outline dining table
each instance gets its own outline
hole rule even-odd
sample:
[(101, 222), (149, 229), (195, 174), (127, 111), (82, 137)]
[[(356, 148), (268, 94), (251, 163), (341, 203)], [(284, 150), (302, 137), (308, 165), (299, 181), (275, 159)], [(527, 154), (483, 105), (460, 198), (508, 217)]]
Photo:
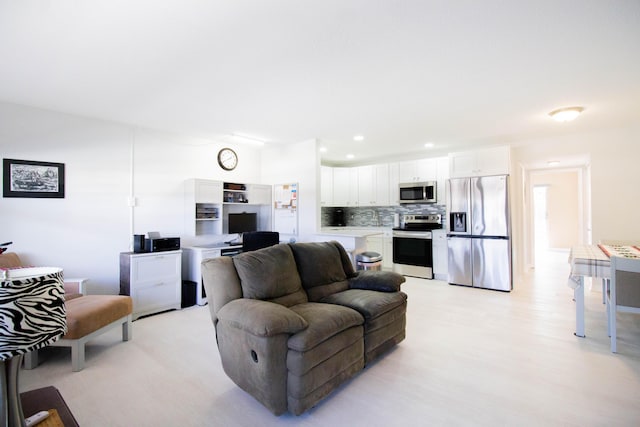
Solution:
[(570, 273), (568, 284), (574, 291), (574, 296), (576, 311), (576, 325), (574, 334), (579, 337), (585, 337), (585, 292), (584, 277), (598, 278), (602, 280), (603, 298), (603, 303), (606, 296), (605, 294), (611, 276), (610, 265), (610, 257), (615, 256), (627, 258), (640, 258), (640, 250), (639, 246), (629, 245), (597, 244), (599, 245), (578, 245), (571, 248), (569, 257)]

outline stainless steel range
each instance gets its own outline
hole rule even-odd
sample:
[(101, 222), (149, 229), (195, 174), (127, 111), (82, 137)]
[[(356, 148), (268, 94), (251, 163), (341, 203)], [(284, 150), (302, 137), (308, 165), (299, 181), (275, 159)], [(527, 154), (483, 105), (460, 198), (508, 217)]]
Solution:
[(431, 214), (429, 215), (404, 215), (401, 222), (401, 227), (393, 229), (393, 270), (404, 275), (429, 279), (433, 279), (433, 267), (432, 234), (431, 230), (442, 228), (441, 215), (437, 214)]

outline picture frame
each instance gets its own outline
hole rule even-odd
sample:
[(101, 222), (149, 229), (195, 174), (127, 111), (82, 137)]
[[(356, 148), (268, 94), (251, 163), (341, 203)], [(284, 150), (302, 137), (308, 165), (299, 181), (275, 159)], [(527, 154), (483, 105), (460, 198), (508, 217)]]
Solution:
[(28, 198), (65, 198), (65, 165), (61, 163), (11, 159), (3, 159), (3, 197)]

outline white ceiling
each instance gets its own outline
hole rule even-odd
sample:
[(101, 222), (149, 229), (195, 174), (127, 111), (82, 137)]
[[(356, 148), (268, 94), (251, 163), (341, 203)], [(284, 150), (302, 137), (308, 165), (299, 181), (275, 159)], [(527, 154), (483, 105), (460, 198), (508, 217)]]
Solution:
[[(218, 140), (233, 132), (258, 137), (277, 143), (297, 142), (315, 138), (329, 149), (323, 156), (324, 162), (343, 162), (347, 153), (355, 154), (354, 163), (425, 153), (424, 142), (435, 142), (434, 154), (481, 144), (515, 143), (528, 139), (640, 123), (640, 0), (387, 0), (287, 0), (283, 1), (201, 0), (53, 0), (27, 1), (0, 0), (0, 100)], [(583, 105), (586, 111), (575, 122), (560, 124), (549, 119), (547, 113), (557, 107)], [(362, 143), (351, 140), (356, 133), (366, 136)]]

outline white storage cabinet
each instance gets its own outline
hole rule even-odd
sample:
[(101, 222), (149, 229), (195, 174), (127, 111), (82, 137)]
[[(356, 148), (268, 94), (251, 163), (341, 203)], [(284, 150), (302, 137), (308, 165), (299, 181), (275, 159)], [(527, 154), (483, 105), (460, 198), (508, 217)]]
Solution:
[(128, 252), (120, 254), (120, 294), (131, 296), (133, 301), (133, 313), (131, 317), (135, 320), (141, 316), (160, 312), (168, 310), (181, 308), (181, 286), (182, 282), (181, 269), (181, 250), (151, 253), (136, 253)]
[(193, 236), (197, 235), (218, 234), (222, 234), (222, 209), (223, 183), (218, 181), (199, 179), (190, 179), (185, 182), (185, 229), (189, 235)]

